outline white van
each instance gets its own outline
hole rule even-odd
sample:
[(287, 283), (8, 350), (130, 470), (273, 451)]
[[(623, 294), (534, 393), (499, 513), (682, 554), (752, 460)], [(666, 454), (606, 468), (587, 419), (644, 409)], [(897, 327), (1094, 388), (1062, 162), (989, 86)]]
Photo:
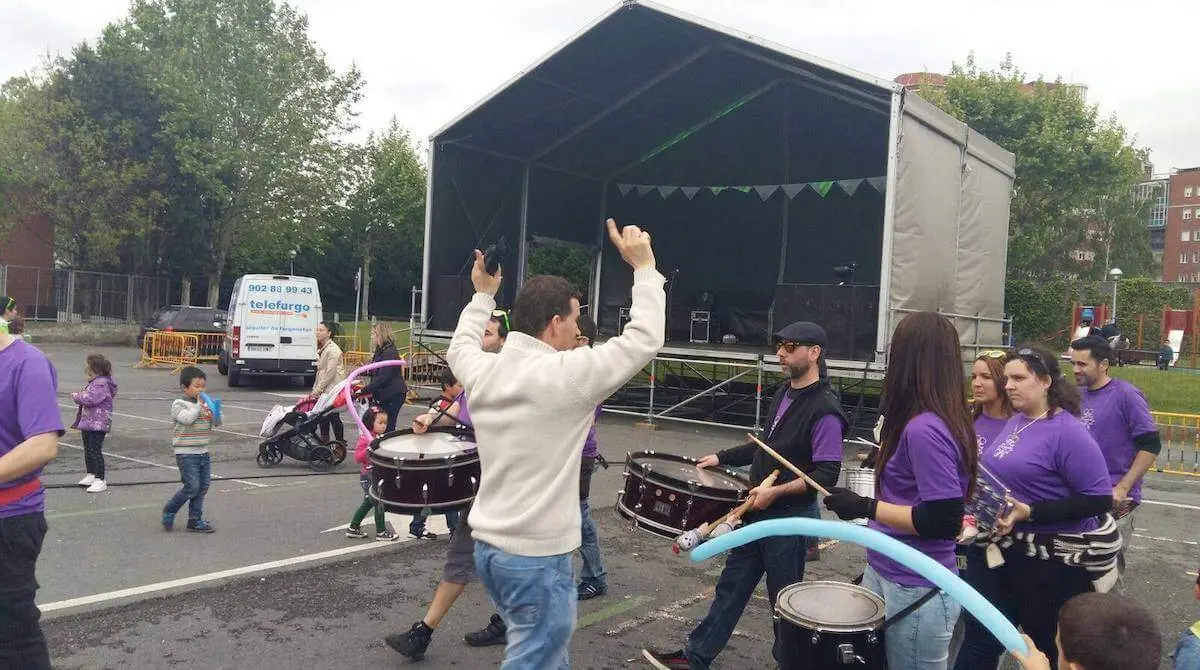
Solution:
[(305, 385), (311, 386), (315, 378), (317, 357), (315, 327), (322, 319), (322, 308), (317, 279), (286, 275), (252, 274), (243, 276), (235, 282), (228, 309), (226, 337), (218, 358), (218, 372), (228, 376), (228, 386), (235, 387), (242, 385), (245, 375), (274, 375), (303, 376)]

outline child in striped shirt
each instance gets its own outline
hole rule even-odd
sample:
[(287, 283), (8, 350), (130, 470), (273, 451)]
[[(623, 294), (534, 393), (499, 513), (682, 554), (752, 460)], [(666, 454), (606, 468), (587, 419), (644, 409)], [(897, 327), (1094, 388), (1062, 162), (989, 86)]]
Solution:
[(162, 525), (165, 531), (173, 531), (175, 514), (186, 502), (188, 506), (187, 531), (205, 533), (215, 532), (213, 526), (202, 517), (203, 502), (211, 481), (211, 462), (208, 448), (214, 423), (214, 408), (210, 406), (204, 393), (206, 386), (206, 374), (197, 367), (189, 366), (182, 370), (180, 376), (182, 396), (173, 401), (171, 411), (173, 422), (173, 435), (172, 444), (183, 487), (169, 500), (163, 510)]

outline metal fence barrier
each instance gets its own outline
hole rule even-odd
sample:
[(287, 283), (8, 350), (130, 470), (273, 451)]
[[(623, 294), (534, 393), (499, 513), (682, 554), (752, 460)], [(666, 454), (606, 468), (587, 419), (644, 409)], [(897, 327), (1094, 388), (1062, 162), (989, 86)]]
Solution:
[(200, 342), (195, 334), (160, 331), (146, 333), (142, 343), (141, 358), (134, 368), (155, 368), (161, 366), (169, 366), (172, 372), (179, 372), (184, 366), (199, 364), (198, 353), (200, 349)]
[(1193, 414), (1158, 412), (1152, 412), (1162, 440), (1162, 448), (1155, 465), (1155, 471), (1177, 474), (1200, 475), (1200, 414)]
[(146, 319), (161, 307), (171, 304), (171, 282), (167, 278), (85, 271), (68, 269), (50, 269), (13, 265), (0, 265), (0, 294), (12, 296), (17, 302), (22, 316), (31, 321), (55, 321), (65, 323), (137, 323)]

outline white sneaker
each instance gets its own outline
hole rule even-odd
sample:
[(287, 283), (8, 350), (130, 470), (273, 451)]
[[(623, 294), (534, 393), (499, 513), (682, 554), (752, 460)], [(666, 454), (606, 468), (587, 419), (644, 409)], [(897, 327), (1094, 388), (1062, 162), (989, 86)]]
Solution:
[(86, 490), (86, 492), (94, 493), (97, 492), (103, 492), (107, 490), (107, 485), (105, 481), (101, 479), (96, 479)]
[(77, 485), (83, 487), (87, 487), (93, 484), (94, 481), (96, 481), (96, 477), (92, 474), (87, 474), (84, 478), (79, 481)]

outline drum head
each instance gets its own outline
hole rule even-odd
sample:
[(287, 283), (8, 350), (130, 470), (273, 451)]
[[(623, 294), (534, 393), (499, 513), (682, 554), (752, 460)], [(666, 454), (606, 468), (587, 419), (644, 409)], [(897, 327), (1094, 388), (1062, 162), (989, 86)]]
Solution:
[(371, 453), (379, 458), (412, 460), (439, 459), (477, 451), (473, 430), (456, 427), (435, 427), (422, 434), (416, 434), (410, 428), (383, 434), (371, 444)]
[(856, 585), (840, 582), (817, 581), (797, 583), (787, 586), (779, 592), (776, 609), (781, 617), (793, 624), (808, 630), (834, 632), (854, 632), (872, 630), (884, 621), (885, 609), (883, 600), (867, 589)]
[(628, 460), (631, 466), (643, 472), (647, 472), (647, 478), (683, 484), (694, 482), (705, 488), (737, 494), (750, 488), (748, 479), (731, 470), (721, 467), (701, 469), (697, 467), (695, 459), (663, 453), (647, 452), (629, 454)]

